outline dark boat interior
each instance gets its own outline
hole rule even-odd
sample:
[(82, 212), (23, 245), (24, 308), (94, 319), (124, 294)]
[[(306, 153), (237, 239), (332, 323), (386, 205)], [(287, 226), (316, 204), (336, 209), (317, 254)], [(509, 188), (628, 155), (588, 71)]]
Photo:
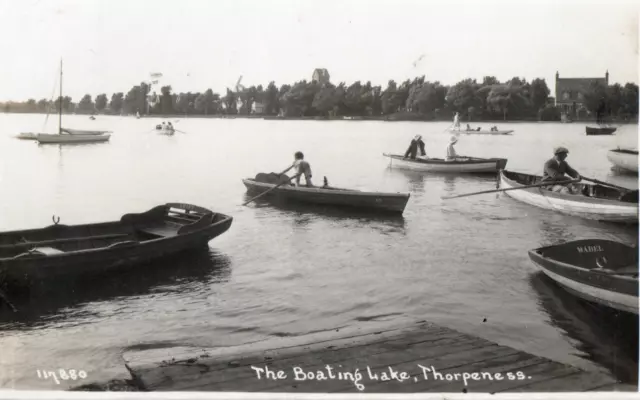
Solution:
[[(602, 199), (615, 200), (623, 202), (638, 203), (638, 190), (630, 190), (626, 192), (610, 187), (594, 184), (584, 183), (580, 182), (574, 184), (583, 196)], [(542, 177), (540, 176), (526, 174), (507, 171), (502, 171), (505, 177), (522, 185), (533, 185), (542, 183)]]
[(631, 247), (615, 241), (603, 240), (586, 239), (558, 245), (540, 248), (534, 251), (545, 258), (568, 264), (575, 265), (584, 268), (589, 269), (614, 271), (618, 273), (624, 273), (631, 277), (638, 277), (638, 251), (637, 247)]
[[(286, 174), (278, 174), (273, 172), (271, 173), (258, 173), (253, 180), (256, 182), (279, 185), (277, 184), (285, 183), (280, 186), (294, 186), (292, 177), (290, 177)], [(326, 189), (326, 190), (349, 191), (356, 191), (358, 190), (339, 188), (329, 186), (328, 178), (324, 177), (322, 186), (314, 186), (314, 188)]]
[(221, 214), (216, 214), (206, 209), (191, 205), (170, 203), (165, 205), (158, 206), (144, 213), (128, 214), (124, 215), (120, 221), (112, 222), (69, 226), (61, 224), (53, 217), (54, 224), (42, 229), (26, 230), (0, 233), (0, 259), (37, 256), (44, 256), (75, 251), (133, 245), (147, 241), (175, 236), (191, 232), (222, 221), (228, 217)]

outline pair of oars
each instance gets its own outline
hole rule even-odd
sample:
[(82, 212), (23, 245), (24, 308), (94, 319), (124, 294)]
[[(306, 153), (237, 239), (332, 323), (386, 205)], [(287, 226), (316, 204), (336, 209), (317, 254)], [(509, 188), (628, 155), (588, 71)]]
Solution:
[[(483, 191), (450, 196), (444, 196), (440, 198), (445, 199), (450, 199), (470, 196), (482, 194), (502, 192), (514, 190), (533, 188), (557, 185), (565, 185), (579, 182), (579, 179), (573, 179), (575, 180), (558, 181), (515, 187), (490, 190)], [(608, 186), (622, 191), (629, 192), (636, 192), (639, 190), (634, 190), (594, 179), (593, 178), (581, 177), (582, 180), (588, 181), (605, 186)]]

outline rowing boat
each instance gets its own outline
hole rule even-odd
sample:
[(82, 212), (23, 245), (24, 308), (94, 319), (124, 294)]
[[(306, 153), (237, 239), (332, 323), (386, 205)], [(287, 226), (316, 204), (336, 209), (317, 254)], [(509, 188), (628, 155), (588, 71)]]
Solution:
[(151, 260), (194, 248), (206, 246), (209, 241), (227, 231), (232, 223), (232, 217), (190, 204), (169, 203), (155, 207), (146, 212), (124, 215), (119, 221), (79, 225), (61, 225), (54, 219), (54, 224), (42, 229), (16, 231), (0, 233), (0, 287), (9, 284), (74, 274), (102, 272)]
[(569, 242), (552, 246), (543, 247), (529, 251), (529, 257), (544, 273), (569, 292), (585, 300), (607, 306), (622, 311), (638, 314), (638, 249), (614, 241), (594, 239)]
[(586, 126), (586, 135), (612, 135), (617, 129), (618, 128), (612, 127), (594, 127)]
[(513, 132), (515, 131), (511, 130), (497, 130), (493, 131), (489, 130), (458, 130), (450, 129), (449, 132), (453, 134), (472, 134), (493, 135), (509, 135)]
[(470, 157), (459, 158), (453, 161), (446, 161), (442, 159), (433, 158), (425, 159), (412, 159), (399, 155), (385, 153), (382, 154), (390, 159), (392, 165), (400, 168), (420, 171), (433, 172), (471, 173), (494, 173), (506, 167), (507, 159), (497, 158), (489, 158), (489, 159)]
[[(638, 191), (624, 191), (606, 186), (584, 183), (573, 184), (579, 189), (581, 194), (566, 194), (553, 192), (544, 187), (539, 187), (508, 191), (504, 193), (519, 201), (545, 209), (593, 220), (626, 223), (638, 223)], [(541, 183), (542, 177), (538, 176), (502, 170), (500, 174), (500, 188), (511, 188)]]
[(156, 132), (166, 135), (173, 135), (175, 132), (175, 128), (165, 126), (157, 125), (156, 128)]
[(86, 143), (105, 142), (109, 140), (111, 135), (109, 133), (101, 134), (48, 134), (40, 133), (36, 135), (36, 139), (39, 143), (44, 144), (52, 144), (75, 143)]
[(638, 171), (638, 150), (622, 149), (614, 149), (608, 151), (607, 156), (608, 160), (618, 168), (637, 173)]
[[(264, 196), (274, 199), (299, 202), (303, 203), (355, 208), (365, 210), (375, 210), (379, 212), (396, 213), (402, 214), (410, 197), (409, 193), (396, 193), (370, 192), (351, 189), (345, 189), (327, 186), (317, 187), (295, 186), (290, 183), (285, 184), (274, 189), (281, 181), (276, 174), (266, 174), (260, 173), (254, 179), (248, 178), (241, 180), (247, 189), (248, 194), (257, 195), (273, 188), (273, 190)], [(289, 181), (289, 176), (283, 175), (281, 179)]]

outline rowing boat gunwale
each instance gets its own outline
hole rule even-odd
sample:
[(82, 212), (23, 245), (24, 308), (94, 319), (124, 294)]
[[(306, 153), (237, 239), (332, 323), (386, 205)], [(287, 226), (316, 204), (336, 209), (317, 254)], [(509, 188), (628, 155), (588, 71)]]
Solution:
[[(334, 187), (326, 188), (318, 186), (309, 187), (305, 186), (282, 185), (273, 191), (283, 190), (287, 191), (307, 193), (311, 194), (316, 193), (341, 195), (356, 196), (385, 197), (410, 198), (410, 193), (396, 192), (397, 193), (385, 192), (375, 192), (363, 191), (355, 189), (346, 189)], [(259, 182), (252, 178), (246, 178), (242, 180), (245, 185), (248, 184), (256, 187), (260, 187), (266, 189), (271, 189), (278, 184)]]
[(503, 161), (508, 161), (508, 159), (502, 158), (489, 158), (467, 157), (460, 157), (463, 158), (468, 158), (465, 160), (456, 160), (448, 161), (444, 159), (433, 158), (425, 159), (417, 159), (404, 158), (404, 156), (398, 154), (384, 153), (383, 152), (383, 156), (393, 159), (409, 162), (414, 162), (420, 164), (424, 164), (431, 165), (429, 164), (442, 165), (469, 165), (482, 164)]

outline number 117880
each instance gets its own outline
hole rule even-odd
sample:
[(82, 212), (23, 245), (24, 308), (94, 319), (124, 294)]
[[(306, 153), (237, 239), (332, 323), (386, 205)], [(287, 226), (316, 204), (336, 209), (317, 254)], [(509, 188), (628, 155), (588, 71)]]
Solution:
[(52, 379), (55, 383), (59, 385), (61, 380), (73, 380), (84, 379), (88, 377), (87, 373), (83, 370), (78, 370), (72, 369), (68, 370), (62, 369), (55, 371), (39, 370), (38, 368), (37, 372), (38, 378), (43, 379)]

